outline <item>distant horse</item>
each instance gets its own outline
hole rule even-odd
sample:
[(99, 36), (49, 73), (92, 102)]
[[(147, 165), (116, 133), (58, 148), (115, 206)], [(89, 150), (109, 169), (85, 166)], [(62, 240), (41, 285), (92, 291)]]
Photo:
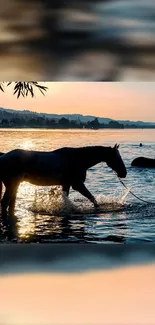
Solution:
[(148, 158), (144, 157), (139, 157), (135, 159), (134, 159), (131, 164), (131, 166), (138, 167), (153, 168), (155, 168), (155, 159)]
[(69, 193), (70, 187), (77, 191), (92, 202), (96, 208), (97, 207), (97, 203), (93, 195), (89, 191), (84, 184), (86, 177), (87, 169), (101, 162), (106, 162), (108, 166), (114, 170), (120, 178), (125, 178), (127, 174), (126, 168), (118, 150), (119, 146), (115, 145), (114, 148), (110, 147), (98, 146), (75, 148), (71, 148), (67, 147), (48, 152), (28, 151), (20, 149), (14, 150), (2, 155), (0, 158), (0, 179), (4, 184), (6, 189), (3, 197), (1, 201), (2, 210), (2, 214), (6, 216), (8, 208), (10, 216), (14, 214), (15, 201), (18, 187), (21, 182), (25, 181), (35, 185), (42, 186), (61, 185), (63, 190), (68, 197)]

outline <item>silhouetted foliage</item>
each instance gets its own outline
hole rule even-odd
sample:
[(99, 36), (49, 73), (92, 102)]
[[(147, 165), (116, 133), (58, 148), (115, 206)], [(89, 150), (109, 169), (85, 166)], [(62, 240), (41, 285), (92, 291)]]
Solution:
[(98, 118), (96, 118), (93, 120), (88, 122), (87, 124), (90, 128), (94, 129), (98, 129), (102, 126), (101, 125), (98, 120)]
[(102, 123), (99, 123), (98, 119), (96, 117), (93, 121), (83, 122), (74, 120), (70, 120), (64, 117), (55, 120), (55, 119), (49, 117), (43, 116), (31, 116), (33, 115), (27, 116), (19, 116), (18, 113), (15, 113), (10, 116), (1, 119), (0, 122), (0, 128), (17, 128), (15, 127), (24, 128), (39, 128), (60, 129), (94, 129), (117, 128), (121, 129), (124, 128), (124, 125), (116, 121), (113, 121), (106, 124)]
[(17, 98), (19, 98), (21, 96), (26, 97), (30, 94), (33, 98), (34, 96), (34, 88), (38, 89), (44, 96), (46, 91), (47, 91), (48, 87), (40, 85), (38, 82), (23, 82), (19, 81), (17, 82), (0, 82), (0, 90), (4, 92), (5, 90), (5, 86), (7, 87), (14, 83), (15, 84), (14, 89), (13, 95), (17, 94)]
[(63, 127), (69, 127), (70, 123), (71, 122), (67, 119), (63, 117), (63, 119), (62, 117), (59, 121), (59, 125), (61, 125)]
[(109, 125), (110, 128), (123, 128), (124, 127), (123, 124), (120, 123), (116, 121), (110, 121), (108, 125)]

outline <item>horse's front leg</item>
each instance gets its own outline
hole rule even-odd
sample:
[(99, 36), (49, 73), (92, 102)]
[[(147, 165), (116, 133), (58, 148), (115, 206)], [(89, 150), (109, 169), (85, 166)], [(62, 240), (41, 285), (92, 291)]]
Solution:
[(63, 194), (64, 192), (67, 197), (69, 196), (70, 185), (64, 185), (62, 186)]
[(97, 207), (98, 206), (97, 202), (95, 198), (89, 191), (84, 184), (85, 183), (80, 182), (78, 183), (74, 183), (72, 186), (73, 190), (77, 191), (82, 195), (91, 201), (94, 205), (94, 207)]

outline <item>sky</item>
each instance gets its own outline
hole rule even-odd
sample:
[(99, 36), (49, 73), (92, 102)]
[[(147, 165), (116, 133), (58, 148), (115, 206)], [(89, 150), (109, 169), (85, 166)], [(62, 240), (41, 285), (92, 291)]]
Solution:
[(34, 100), (30, 97), (25, 99), (21, 98), (17, 99), (12, 93), (12, 87), (6, 89), (5, 94), (0, 93), (0, 106), (4, 108), (10, 108), (20, 110), (27, 109), (33, 111), (46, 113), (67, 114), (73, 114), (94, 115), (100, 117), (107, 117), (120, 120), (127, 120), (129, 119), (135, 121), (137, 120), (155, 122), (155, 111), (154, 107), (155, 103), (155, 82), (111, 82), (107, 83), (91, 82), (47, 82), (43, 83), (39, 83), (45, 85), (49, 88), (45, 97), (37, 91)]
[(154, 299), (155, 285), (155, 264), (146, 266), (133, 266), (110, 270), (81, 273), (71, 273), (67, 274), (61, 273), (42, 274), (6, 275), (0, 276), (1, 299), (0, 308), (0, 324), (13, 325), (92, 325), (143, 325), (155, 325)]

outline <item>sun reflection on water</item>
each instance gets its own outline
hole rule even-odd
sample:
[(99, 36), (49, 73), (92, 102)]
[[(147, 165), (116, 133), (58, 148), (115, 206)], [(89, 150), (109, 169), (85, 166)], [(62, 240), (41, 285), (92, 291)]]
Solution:
[(32, 222), (32, 216), (26, 216), (25, 218), (21, 218), (20, 222), (19, 223), (19, 227), (18, 232), (19, 238), (23, 239), (27, 239), (32, 236), (35, 232), (35, 222)]
[(27, 141), (23, 141), (21, 145), (21, 148), (25, 150), (29, 150), (34, 149), (34, 145), (32, 141), (30, 140), (25, 140)]

